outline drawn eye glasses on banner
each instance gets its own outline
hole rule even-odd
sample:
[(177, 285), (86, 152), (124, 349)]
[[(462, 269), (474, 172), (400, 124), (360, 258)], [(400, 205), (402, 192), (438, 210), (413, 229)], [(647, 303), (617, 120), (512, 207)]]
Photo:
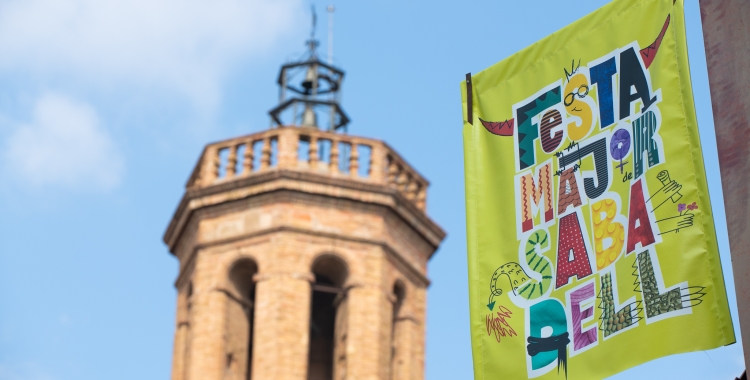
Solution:
[(564, 101), (564, 105), (566, 106), (570, 106), (575, 100), (575, 96), (577, 96), (582, 99), (588, 95), (589, 89), (588, 85), (584, 84), (582, 84), (576, 91), (568, 93), (565, 97)]

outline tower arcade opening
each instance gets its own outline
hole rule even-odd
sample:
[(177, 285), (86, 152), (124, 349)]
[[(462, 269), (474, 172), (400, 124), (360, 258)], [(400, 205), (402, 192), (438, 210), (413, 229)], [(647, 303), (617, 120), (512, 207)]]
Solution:
[(332, 255), (324, 255), (315, 260), (312, 269), (316, 281), (312, 286), (312, 296), (310, 320), (310, 335), (308, 369), (308, 380), (330, 380), (341, 377), (346, 370), (345, 344), (346, 336), (345, 318), (346, 314), (346, 294), (344, 290), (344, 285), (348, 276), (348, 270), (345, 263), (337, 257)]
[(227, 290), (227, 306), (226, 337), (227, 341), (226, 350), (226, 379), (237, 380), (250, 380), (252, 371), (253, 337), (253, 324), (255, 292), (255, 284), (252, 277), (258, 272), (257, 264), (253, 260), (247, 259), (241, 259), (233, 265), (229, 272), (229, 279), (232, 288)]

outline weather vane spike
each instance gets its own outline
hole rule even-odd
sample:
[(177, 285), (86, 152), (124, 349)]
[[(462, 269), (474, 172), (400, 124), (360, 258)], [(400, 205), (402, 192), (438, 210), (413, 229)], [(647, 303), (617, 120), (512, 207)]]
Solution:
[(311, 5), (312, 20), (311, 29), (310, 39), (306, 43), (309, 47), (311, 56), (316, 56), (315, 50), (318, 45), (318, 41), (315, 38), (315, 33), (317, 21), (317, 17), (314, 5)]
[(311, 5), (312, 17), (312, 25), (311, 36), (311, 40), (314, 40), (315, 38), (315, 32), (317, 20), (317, 17), (315, 7), (314, 5)]

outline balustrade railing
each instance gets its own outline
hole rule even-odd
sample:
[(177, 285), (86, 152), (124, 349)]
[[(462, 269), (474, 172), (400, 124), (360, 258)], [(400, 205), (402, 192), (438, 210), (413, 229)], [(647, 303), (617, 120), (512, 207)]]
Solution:
[(398, 191), (419, 209), (424, 211), (426, 207), (426, 191), (429, 183), (412, 168), (393, 150), (381, 141), (377, 140), (323, 131), (313, 128), (291, 127), (282, 127), (210, 144), (206, 147), (187, 184), (187, 188), (199, 188), (227, 182), (278, 169), (312, 172), (340, 178), (344, 178), (376, 184), (386, 185)]

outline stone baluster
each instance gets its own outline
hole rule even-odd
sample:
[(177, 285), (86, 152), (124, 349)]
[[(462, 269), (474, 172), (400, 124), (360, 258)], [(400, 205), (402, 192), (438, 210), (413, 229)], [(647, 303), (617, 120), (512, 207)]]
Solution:
[(236, 172), (237, 156), (237, 151), (240, 145), (232, 145), (227, 149), (229, 149), (229, 153), (227, 161), (226, 174), (226, 178), (231, 178), (235, 176)]
[(426, 209), (426, 190), (427, 186), (424, 184), (420, 184), (417, 195), (416, 204), (417, 208), (423, 211), (427, 210)]
[(409, 172), (408, 174), (401, 165), (398, 165), (398, 173), (396, 181), (396, 187), (401, 194), (405, 193), (406, 188), (408, 181), (407, 177), (409, 176)]
[(186, 185), (187, 189), (195, 186), (201, 186), (203, 183), (203, 177), (205, 174), (203, 170), (204, 165), (202, 157), (200, 161), (194, 170), (191, 177)]
[(388, 184), (389, 173), (388, 172), (389, 169), (387, 155), (387, 149), (381, 142), (376, 142), (371, 145), (370, 162), (370, 171), (369, 175), (370, 180), (376, 183)]
[(277, 129), (278, 133), (276, 137), (276, 158), (275, 166), (280, 169), (296, 168), (298, 159), (299, 129), (282, 127)]
[(331, 139), (330, 164), (330, 168), (331, 172), (335, 172), (334, 173), (339, 171), (339, 142), (336, 140)]
[(317, 169), (319, 159), (318, 152), (318, 140), (317, 136), (311, 135), (310, 137), (308, 159), (309, 165), (311, 169)]
[(272, 151), (271, 146), (271, 141), (270, 137), (265, 137), (263, 140), (263, 145), (261, 155), (261, 163), (260, 170), (262, 171), (266, 170), (270, 167), (271, 161), (271, 155)]
[[(282, 129), (261, 133), (247, 137), (247, 140), (231, 140), (221, 143), (209, 145), (189, 182), (188, 187), (200, 187), (212, 185), (222, 174), (222, 180), (226, 180), (251, 175), (256, 171), (266, 171), (272, 167), (300, 169), (299, 158), (305, 154), (298, 151), (302, 141), (309, 141), (307, 167), (311, 170), (321, 169), (333, 173), (364, 179), (369, 182), (383, 184), (402, 193), (404, 197), (416, 203), (424, 202), (420, 200), (420, 193), (426, 186), (420, 176), (414, 172), (392, 151), (386, 145), (376, 141), (347, 136), (341, 136), (322, 131), (304, 131), (302, 136), (296, 129)], [(361, 162), (363, 150), (369, 148), (368, 162)], [(341, 150), (351, 149), (344, 161), (341, 161)], [(330, 149), (323, 149), (321, 142), (330, 142)], [(367, 165), (366, 173), (362, 171), (363, 165)], [(227, 148), (229, 152), (221, 152)]]
[(372, 146), (368, 146), (370, 149), (370, 154), (368, 158), (368, 170), (366, 174), (367, 178), (372, 178), (373, 176), (373, 170), (374, 160), (375, 150)]
[(254, 148), (253, 150), (254, 141), (250, 140), (245, 143), (245, 150), (244, 155), (242, 175), (249, 175), (253, 170)]
[(397, 188), (398, 169), (397, 165), (391, 157), (389, 155), (388, 160), (388, 164), (387, 181), (388, 185), (392, 188)]
[(349, 169), (349, 174), (352, 176), (358, 176), (359, 164), (359, 154), (357, 145), (354, 141), (350, 145)]
[(216, 147), (209, 147), (206, 151), (204, 158), (206, 159), (205, 165), (205, 169), (207, 173), (205, 176), (201, 175), (203, 181), (203, 186), (209, 185), (215, 181), (218, 178), (220, 162), (219, 151)]
[(405, 194), (406, 198), (413, 201), (416, 200), (417, 190), (417, 183), (415, 179), (412, 175), (408, 175), (407, 182), (405, 186)]

